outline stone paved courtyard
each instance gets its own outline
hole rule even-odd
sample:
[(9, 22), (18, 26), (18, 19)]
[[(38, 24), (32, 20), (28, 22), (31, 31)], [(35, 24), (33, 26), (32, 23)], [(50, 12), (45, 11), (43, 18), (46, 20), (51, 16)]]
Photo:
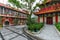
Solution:
[(37, 36), (46, 40), (60, 40), (60, 37), (54, 27), (56, 26), (53, 25), (45, 25), (42, 30), (40, 34), (36, 35)]
[[(4, 27), (3, 30), (1, 32), (4, 37), (5, 40), (28, 40), (27, 37), (23, 34), (22, 29), (24, 27), (24, 25), (23, 26), (9, 26), (9, 27)], [(0, 36), (0, 40), (2, 40)], [(8, 29), (5, 28), (8, 28)], [(13, 31), (10, 30), (13, 30)], [(12, 32), (15, 31), (15, 32)], [(18, 33), (20, 33), (18, 34)], [(8, 30), (9, 29), (9, 30)], [(16, 33), (15, 32), (16, 32)], [(19, 34), (20, 34), (20, 35)]]
[[(1, 32), (4, 37), (5, 40), (28, 40), (27, 36), (24, 35), (22, 29), (24, 26), (25, 25), (21, 26), (15, 26), (3, 27), (3, 30)], [(45, 25), (40, 33), (40, 34), (35, 35), (46, 40), (60, 40), (60, 37), (56, 31), (54, 27), (56, 26), (52, 25)], [(1, 38), (0, 36), (0, 40), (3, 40)], [(8, 29), (7, 30), (7, 28), (8, 28)], [(11, 31), (12, 30), (14, 31)], [(16, 33), (15, 34), (15, 32), (16, 32)]]

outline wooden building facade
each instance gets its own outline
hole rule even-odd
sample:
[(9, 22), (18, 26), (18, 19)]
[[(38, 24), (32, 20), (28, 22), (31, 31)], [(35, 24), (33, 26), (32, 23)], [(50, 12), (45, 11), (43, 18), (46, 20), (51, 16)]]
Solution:
[(46, 2), (45, 6), (44, 4), (40, 4), (44, 6), (44, 8), (41, 8), (38, 12), (34, 12), (36, 13), (34, 14), (38, 16), (38, 22), (42, 22), (48, 24), (54, 24), (60, 22), (60, 0), (49, 0), (51, 1), (47, 0), (49, 2)]
[(10, 6), (6, 6), (5, 4), (0, 3), (0, 23), (2, 23), (4, 25), (22, 25), (26, 24), (27, 18), (27, 14), (28, 16), (27, 11), (21, 9), (17, 9)]

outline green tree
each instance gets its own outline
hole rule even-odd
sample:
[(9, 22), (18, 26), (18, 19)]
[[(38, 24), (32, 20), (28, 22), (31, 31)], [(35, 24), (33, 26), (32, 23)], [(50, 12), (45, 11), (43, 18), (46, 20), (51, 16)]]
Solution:
[[(28, 10), (29, 14), (27, 19), (29, 20), (27, 21), (31, 23), (32, 19), (31, 21), (31, 17), (33, 13), (33, 12), (36, 8), (37, 7), (38, 7), (42, 8), (43, 6), (38, 3), (37, 3), (35, 7), (34, 8), (33, 5), (36, 0), (20, 0), (21, 1), (17, 0), (8, 0), (9, 3), (10, 1), (10, 3), (18, 8), (23, 8), (27, 10)], [(43, 3), (46, 4), (44, 3), (48, 0), (44, 0)], [(22, 1), (22, 3), (20, 2)], [(27, 4), (24, 4), (25, 3)]]

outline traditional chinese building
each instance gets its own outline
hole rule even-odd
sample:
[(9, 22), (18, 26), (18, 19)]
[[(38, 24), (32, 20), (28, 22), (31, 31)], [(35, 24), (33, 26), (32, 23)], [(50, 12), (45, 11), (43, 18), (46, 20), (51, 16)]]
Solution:
[(38, 17), (38, 22), (42, 22), (48, 24), (54, 24), (60, 22), (60, 0), (47, 0), (46, 4), (42, 4), (40, 5), (45, 6), (39, 10), (40, 11), (35, 12), (35, 15), (39, 16)]
[(27, 14), (28, 16), (27, 11), (21, 9), (17, 9), (7, 5), (0, 3), (0, 22), (2, 22), (4, 26), (5, 25), (21, 25), (26, 24)]

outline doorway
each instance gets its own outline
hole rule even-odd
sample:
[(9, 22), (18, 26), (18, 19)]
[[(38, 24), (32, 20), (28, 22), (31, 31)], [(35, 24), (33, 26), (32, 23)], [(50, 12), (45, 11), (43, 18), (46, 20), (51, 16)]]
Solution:
[(5, 25), (9, 25), (9, 22), (7, 21), (6, 20)]
[(46, 24), (53, 24), (53, 17), (47, 17), (46, 20)]

